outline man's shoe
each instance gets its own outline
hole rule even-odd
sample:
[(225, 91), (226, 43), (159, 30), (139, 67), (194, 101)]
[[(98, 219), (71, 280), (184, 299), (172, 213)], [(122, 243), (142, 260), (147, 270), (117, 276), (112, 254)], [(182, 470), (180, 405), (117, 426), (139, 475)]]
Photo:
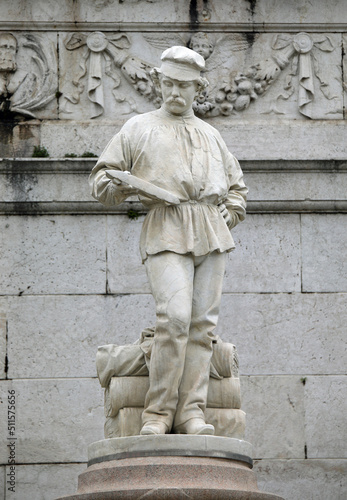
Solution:
[(204, 435), (214, 435), (215, 428), (210, 424), (206, 424), (202, 418), (192, 418), (186, 422), (175, 427), (175, 433), (180, 434)]
[(152, 435), (165, 434), (169, 432), (168, 426), (163, 422), (155, 421), (153, 422), (149, 422), (145, 424), (142, 428), (140, 432), (140, 435)]

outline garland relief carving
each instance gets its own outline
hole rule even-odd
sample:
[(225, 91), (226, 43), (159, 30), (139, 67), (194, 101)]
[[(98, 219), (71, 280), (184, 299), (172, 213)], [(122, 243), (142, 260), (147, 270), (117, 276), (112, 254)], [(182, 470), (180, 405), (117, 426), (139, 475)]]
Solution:
[(282, 117), (293, 119), (343, 119), (343, 105), (342, 36), (334, 33), (328, 35), (307, 33), (290, 34), (218, 33), (106, 33), (95, 31), (52, 34), (0, 33), (0, 113), (4, 116), (16, 114), (26, 119), (39, 118), (78, 120), (120, 120), (161, 107), (161, 99), (156, 95), (150, 73), (162, 51), (173, 45), (187, 46), (198, 52), (205, 60), (206, 67), (204, 75), (211, 85), (196, 98), (193, 108), (198, 116), (208, 118), (229, 116), (233, 119), (276, 119)]

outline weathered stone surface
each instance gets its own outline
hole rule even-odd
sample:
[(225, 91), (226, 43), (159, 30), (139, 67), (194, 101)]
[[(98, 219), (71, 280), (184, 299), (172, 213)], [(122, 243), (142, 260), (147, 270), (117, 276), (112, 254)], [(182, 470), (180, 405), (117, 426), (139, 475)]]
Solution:
[(0, 378), (2, 379), (6, 377), (5, 371), (5, 367), (7, 348), (7, 325), (6, 323), (7, 319), (6, 312), (2, 309), (2, 305), (0, 301), (0, 354), (1, 352), (0, 359)]
[(331, 460), (309, 460), (265, 460), (254, 461), (254, 470), (257, 476), (258, 485), (260, 489), (282, 496), (286, 499), (295, 500), (326, 500), (330, 499), (339, 500), (344, 500), (346, 495), (347, 487), (347, 461), (339, 459)]
[(138, 340), (143, 329), (154, 324), (155, 312), (153, 300), (150, 295), (120, 296), (29, 296), (0, 298), (0, 310), (7, 312), (9, 335), (9, 377), (14, 378), (68, 377), (96, 377), (95, 356), (98, 345), (117, 343), (121, 345), (129, 344)]
[[(297, 121), (283, 118), (279, 121), (257, 120), (256, 125), (253, 121), (232, 121), (232, 128), (229, 122), (219, 118), (215, 118), (208, 121), (219, 130), (229, 149), (240, 160), (257, 160), (261, 159), (276, 160), (283, 158), (290, 160), (345, 160), (347, 153), (347, 131), (342, 120), (325, 120)], [(127, 118), (110, 122), (83, 122), (64, 120), (55, 121), (43, 120), (41, 128), (41, 144), (48, 147), (51, 157), (62, 157), (67, 153), (74, 153), (80, 155), (86, 151), (90, 151), (97, 155), (101, 154), (107, 143), (126, 121)]]
[[(9, 376), (13, 378), (50, 377), (60, 376), (73, 377), (94, 377), (96, 346), (115, 343), (123, 345), (136, 341), (144, 328), (155, 324), (155, 309), (152, 296), (148, 294), (117, 296), (38, 296), (6, 297), (0, 298), (0, 310), (7, 315), (9, 340)], [(237, 347), (240, 359), (240, 370), (242, 374), (322, 374), (329, 373), (342, 374), (345, 369), (344, 351), (341, 347), (341, 334), (347, 321), (345, 304), (346, 294), (225, 294), (222, 299), (221, 313), (217, 332), (226, 341), (234, 343)], [(35, 349), (40, 344), (40, 350)]]
[(5, 477), (6, 471), (6, 467), (4, 466), (0, 466), (0, 491), (3, 492), (5, 498), (6, 479)]
[(105, 218), (96, 216), (86, 220), (81, 217), (62, 216), (58, 217), (13, 217), (0, 217), (0, 252), (2, 256), (0, 272), (2, 277), (2, 294), (21, 294), (98, 293), (104, 293), (106, 288), (105, 257)]
[[(181, 498), (180, 494), (170, 496), (170, 488), (186, 491), (188, 496), (194, 498), (230, 498), (232, 491), (237, 490), (239, 499), (269, 498), (258, 493), (255, 475), (251, 471), (249, 466), (252, 449), (250, 444), (242, 440), (211, 436), (158, 435), (154, 436), (136, 436), (103, 440), (91, 444), (88, 448), (89, 467), (85, 473), (80, 476), (78, 493), (93, 493), (96, 498), (102, 498), (100, 492), (109, 490), (119, 492), (119, 497), (137, 498), (150, 488), (155, 493), (166, 489), (167, 494), (152, 496), (149, 491), (149, 498)], [(118, 497), (117, 493), (110, 496), (114, 498)], [(78, 499), (78, 495), (70, 497)]]
[(108, 289), (110, 293), (150, 293), (150, 289), (144, 265), (142, 265), (139, 247), (140, 233), (144, 218), (143, 216), (131, 219), (126, 216), (107, 216), (107, 265)]
[(6, 158), (11, 157), (32, 157), (34, 147), (40, 145), (40, 134), (41, 130), (39, 121), (33, 120), (21, 123), (2, 120), (0, 127), (0, 138), (1, 156)]
[(79, 156), (86, 152), (90, 152), (96, 155), (100, 155), (108, 142), (126, 121), (127, 117), (119, 122), (95, 122), (97, 121), (88, 122), (64, 120), (54, 121), (43, 121), (41, 127), (41, 144), (48, 148), (51, 157), (64, 157), (65, 154), (76, 154)]
[(245, 221), (232, 231), (235, 240), (236, 248), (229, 255), (224, 288), (224, 292), (287, 292), (300, 291), (300, 227), (298, 215), (283, 215), (262, 216), (256, 215), (248, 215)]
[[(89, 193), (88, 176), (96, 159), (54, 159), (46, 158), (40, 161), (30, 158), (18, 159), (12, 161), (6, 160), (0, 161), (0, 199), (4, 202), (52, 202), (72, 202), (95, 201)], [(294, 202), (345, 200), (347, 188), (347, 170), (341, 165), (331, 162), (320, 163), (320, 170), (313, 169), (316, 162), (294, 162), (242, 162), (246, 182), (250, 190), (249, 201), (266, 202), (272, 201), (293, 203)], [(101, 204), (94, 203), (101, 209)], [(132, 197), (133, 201), (138, 197)]]
[[(82, 297), (62, 296), (1, 298), (2, 310), (8, 314), (9, 330), (9, 376), (14, 377), (54, 377), (64, 372), (64, 376), (95, 376), (95, 346), (110, 343), (127, 344), (135, 341), (145, 327), (153, 325), (155, 321), (153, 298), (149, 295)], [(344, 373), (344, 354), (340, 347), (341, 332), (346, 321), (344, 305), (347, 297), (343, 294), (288, 294), (267, 294), (263, 295), (249, 294), (226, 294), (223, 298), (218, 332), (224, 340), (235, 343), (239, 350), (241, 374), (294, 373)], [(74, 350), (70, 349), (71, 339), (75, 339)], [(56, 352), (65, 353), (63, 358), (55, 356)], [(337, 315), (334, 311), (336, 306), (341, 313)], [(34, 346), (40, 343), (40, 353)], [(27, 334), (22, 336), (24, 328)]]
[(59, 8), (53, 3), (48, 4), (43, 0), (38, 0), (37, 2), (25, 4), (20, 0), (16, 0), (12, 3), (11, 0), (4, 0), (3, 4), (2, 21), (11, 21), (15, 20), (20, 21), (30, 21), (34, 20), (38, 21), (43, 20), (71, 20), (73, 9), (71, 9), (70, 2), (67, 0), (63, 0)]
[[(15, 390), (16, 396), (16, 462), (23, 464), (77, 462), (85, 462), (88, 444), (103, 437), (103, 393), (96, 379), (79, 379), (71, 380), (62, 378), (47, 380), (18, 380), (10, 382), (1, 381), (2, 395), (7, 402), (7, 391), (9, 387)], [(2, 447), (0, 453), (0, 459), (2, 463), (7, 463), (6, 448)], [(5, 415), (1, 415), (1, 425), (5, 427), (2, 435), (6, 436), (7, 420)]]
[(134, 500), (141, 498), (147, 498), (151, 500), (182, 500), (188, 497), (192, 500), (228, 500), (232, 498), (240, 500), (284, 500), (276, 495), (260, 492), (257, 486), (255, 473), (245, 464), (241, 464), (239, 460), (227, 460), (215, 458), (184, 456), (151, 456), (138, 458), (125, 458), (121, 460), (112, 460), (95, 464), (88, 467), (87, 471), (79, 476), (79, 488), (76, 494), (63, 497), (58, 500), (106, 500), (119, 500), (123, 499)]
[[(342, 22), (345, 18), (346, 14), (344, 10), (342, 0), (333, 0), (329, 6), (323, 2), (319, 2), (315, 5), (309, 5), (303, 0), (299, 0), (296, 4), (293, 10), (292, 5), (288, 4), (283, 6), (282, 1), (274, 0), (269, 3), (265, 0), (261, 0), (256, 3), (253, 9), (245, 5), (243, 10), (239, 13), (235, 12), (238, 20), (240, 15), (242, 15), (242, 19), (249, 21), (252, 19), (256, 22), (283, 22), (284, 18), (288, 24), (293, 23), (313, 23), (320, 22), (325, 23)], [(230, 5), (229, 12), (234, 14), (234, 10)], [(341, 12), (342, 16), (337, 16), (337, 11)], [(238, 2), (240, 8), (243, 2)], [(244, 17), (245, 12), (248, 18)], [(330, 11), (336, 9), (334, 13)], [(218, 1), (223, 3), (222, 0)]]
[(242, 403), (242, 409), (246, 412), (247, 420), (245, 439), (252, 443), (254, 449), (253, 458), (304, 458), (305, 435), (304, 424), (304, 387), (298, 376), (284, 377), (277, 376), (265, 377), (241, 377)]
[(15, 492), (7, 492), (6, 499), (13, 500), (28, 500), (29, 498), (35, 500), (54, 500), (58, 497), (69, 494), (77, 489), (78, 475), (85, 471), (87, 465), (83, 464), (63, 464), (43, 465), (16, 465), (16, 485)]
[(233, 342), (237, 347), (240, 360), (240, 374), (260, 374), (341, 374), (345, 372), (345, 352), (341, 342), (347, 321), (346, 294), (296, 294), (225, 294), (222, 299), (221, 310), (217, 331), (224, 341)]
[[(9, 395), (8, 390), (13, 390), (12, 381), (2, 380), (0, 382), (0, 433), (1, 439), (0, 462), (2, 464), (7, 464), (9, 456), (9, 450), (7, 447), (7, 438), (9, 437), (8, 424), (8, 397)], [(11, 413), (11, 423), (14, 417)], [(17, 402), (14, 403), (17, 404)], [(10, 410), (13, 411), (13, 409)]]
[(146, 457), (158, 452), (158, 455), (167, 455), (168, 451), (177, 452), (173, 455), (189, 456), (193, 450), (198, 451), (200, 456), (222, 458), (226, 458), (232, 454), (237, 454), (251, 458), (252, 456), (252, 446), (249, 442), (242, 440), (218, 436), (196, 435), (182, 435), (184, 434), (172, 435), (133, 436), (120, 438), (104, 439), (90, 444), (88, 448), (88, 460), (93, 461), (97, 459), (111, 455), (115, 455), (119, 458), (124, 458), (125, 453), (133, 454), (136, 456)]
[[(232, 232), (235, 238), (236, 248), (229, 256), (226, 276), (224, 287), (224, 292), (291, 292), (300, 290), (300, 236), (299, 215), (270, 215), (266, 216), (248, 215), (245, 222), (235, 228)], [(142, 265), (138, 247), (143, 217), (133, 220), (123, 216), (116, 217), (108, 216), (108, 285), (111, 293), (150, 293), (144, 266)], [(122, 260), (124, 255), (128, 255), (126, 261)]]
[(343, 122), (318, 120), (304, 122), (291, 120), (281, 119), (278, 123), (266, 121), (255, 123), (236, 123), (231, 127), (220, 119), (210, 122), (218, 128), (228, 147), (239, 160), (272, 159), (278, 159), (285, 158), (289, 160), (299, 159), (303, 160), (316, 159), (338, 159), (345, 160), (347, 148), (347, 132)]
[(308, 292), (347, 292), (347, 261), (345, 257), (345, 250), (347, 246), (347, 217), (342, 214), (324, 214), (315, 216), (313, 215), (302, 215), (302, 244), (303, 266), (303, 291)]
[(27, 21), (76, 22), (94, 21), (92, 22), (108, 21), (114, 18), (116, 23), (129, 21), (145, 23), (156, 22), (195, 22), (195, 14), (199, 22), (206, 21), (225, 23), (228, 19), (230, 23), (260, 23), (265, 26), (274, 23), (282, 23), (285, 18), (286, 26), (294, 23), (303, 24), (323, 23), (329, 25), (329, 23), (342, 23), (347, 21), (344, 6), (343, 0), (333, 0), (328, 6), (324, 1), (315, 5), (307, 4), (304, 0), (300, 0), (295, 3), (295, 9), (291, 4), (285, 5), (281, 2), (274, 0), (270, 2), (263, 0), (259, 0), (253, 5), (239, 0), (230, 5), (222, 0), (214, 0), (212, 7), (197, 3), (193, 9), (183, 0), (177, 0), (174, 4), (169, 0), (126, 0), (120, 3), (114, 0), (83, 1), (79, 0), (72, 4), (68, 0), (64, 0), (59, 6), (53, 3), (48, 4), (43, 0), (38, 0), (23, 7), (21, 0), (4, 0), (2, 21)]
[(339, 376), (311, 376), (307, 377), (305, 387), (305, 432), (307, 447), (307, 454), (308, 458), (347, 458), (347, 453), (345, 444), (347, 439), (346, 418), (346, 409), (347, 375)]
[(290, 201), (309, 200), (345, 200), (347, 189), (347, 172), (309, 171), (282, 172), (278, 171), (272, 172), (269, 169), (266, 173), (254, 171), (245, 173), (245, 178), (250, 191), (249, 201), (272, 201), (286, 200)]
[(2, 201), (9, 202), (32, 202), (45, 201), (50, 202), (53, 200), (56, 202), (63, 202), (94, 201), (89, 192), (87, 181), (87, 175), (83, 174), (73, 174), (55, 173), (49, 174), (45, 173), (41, 175), (26, 173), (16, 173), (14, 174), (5, 174), (1, 176), (0, 195)]

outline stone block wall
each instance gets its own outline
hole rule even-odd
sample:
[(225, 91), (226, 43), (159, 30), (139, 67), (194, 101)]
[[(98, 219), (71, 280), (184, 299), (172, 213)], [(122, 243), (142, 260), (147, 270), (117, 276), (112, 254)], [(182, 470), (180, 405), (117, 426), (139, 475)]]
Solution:
[[(346, 204), (347, 180), (346, 76), (347, 12), (343, 0), (283, 2), (279, 0), (236, 1), (102, 0), (48, 2), (44, 1), (4, 0), (1, 5), (0, 28), (0, 341), (0, 434), (3, 441), (0, 451), (0, 498), (15, 500), (49, 500), (76, 491), (78, 474), (86, 468), (88, 444), (103, 438), (103, 394), (96, 377), (95, 355), (98, 344), (135, 342), (143, 328), (154, 324), (154, 306), (138, 250), (139, 233), (145, 213), (136, 199), (107, 210), (89, 196), (87, 178), (95, 160), (83, 156), (98, 155), (128, 117), (153, 109), (158, 105), (148, 78), (148, 70), (159, 63), (160, 51), (174, 44), (188, 45), (196, 32), (207, 43), (206, 76), (210, 81), (210, 94), (195, 106), (200, 116), (219, 129), (231, 151), (239, 158), (250, 190), (248, 216), (233, 232), (237, 249), (229, 255), (218, 334), (237, 345), (240, 360), (243, 407), (247, 414), (247, 438), (254, 446), (255, 469), (261, 488), (290, 500), (343, 500), (346, 496), (346, 407), (347, 241)], [(2, 56), (8, 50), (15, 58), (17, 66), (5, 71)], [(32, 157), (34, 146), (45, 147), (50, 157)], [(15, 471), (8, 462), (14, 449)], [(8, 488), (14, 471), (15, 492)]]

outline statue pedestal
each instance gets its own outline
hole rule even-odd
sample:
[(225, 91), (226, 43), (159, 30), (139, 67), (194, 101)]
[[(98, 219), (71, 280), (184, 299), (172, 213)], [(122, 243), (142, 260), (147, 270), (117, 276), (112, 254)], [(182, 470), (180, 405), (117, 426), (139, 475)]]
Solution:
[(63, 497), (58, 500), (83, 500), (144, 499), (148, 500), (177, 499), (222, 500), (230, 499), (245, 500), (282, 500), (279, 496), (260, 492), (257, 486), (256, 477), (252, 470), (251, 445), (245, 441), (231, 438), (210, 436), (179, 435), (136, 436), (103, 440), (90, 445), (88, 451), (89, 458), (88, 469), (79, 476), (77, 494)]

